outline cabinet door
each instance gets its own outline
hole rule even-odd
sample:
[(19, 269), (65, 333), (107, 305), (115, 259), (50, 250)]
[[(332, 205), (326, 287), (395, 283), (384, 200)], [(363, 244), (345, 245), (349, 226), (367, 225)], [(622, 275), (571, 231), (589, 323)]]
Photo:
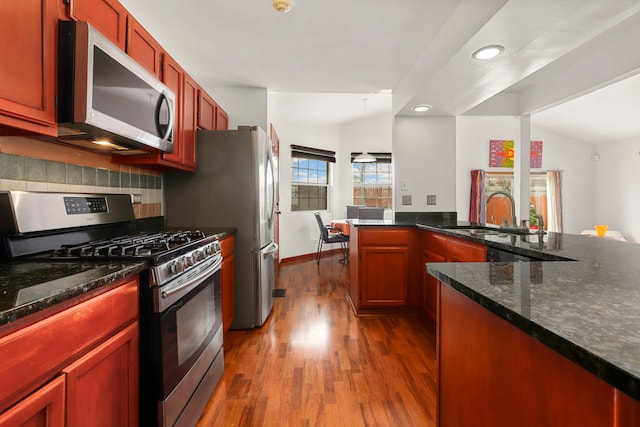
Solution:
[(223, 325), (224, 332), (227, 331), (234, 318), (234, 268), (234, 248), (235, 240), (234, 236), (228, 236), (220, 240), (221, 250), (221, 254), (223, 257), (223, 262), (221, 268), (222, 307)]
[(123, 50), (125, 50), (126, 32), (126, 24), (127, 10), (116, 0), (70, 0), (69, 7), (69, 16), (73, 19), (80, 21), (86, 21)]
[(130, 325), (62, 371), (67, 377), (67, 427), (83, 427), (87, 426), (98, 427), (123, 426), (136, 427), (139, 421), (139, 397), (138, 322)]
[(438, 280), (426, 272), (425, 264), (432, 262), (446, 262), (446, 257), (441, 253), (432, 252), (429, 247), (428, 249), (423, 249), (422, 263), (423, 273), (423, 309), (429, 318), (435, 321), (436, 319), (437, 305), (437, 301), (439, 286)]
[(196, 141), (197, 119), (197, 105), (198, 87), (195, 81), (185, 74), (183, 82), (182, 111), (182, 153), (181, 164), (189, 168), (195, 169), (196, 165)]
[(45, 134), (56, 136), (55, 83), (57, 13), (57, 3), (53, 0), (22, 0), (11, 2), (2, 8), (0, 15), (0, 57), (4, 63), (0, 67), (0, 124)]
[(216, 111), (216, 130), (228, 130), (228, 114), (219, 106), (217, 106)]
[(41, 427), (61, 427), (65, 425), (64, 420), (64, 376), (59, 376), (1, 414), (0, 415), (0, 427), (13, 427), (18, 426)]
[(222, 302), (223, 330), (225, 333), (229, 328), (234, 318), (234, 273), (235, 267), (233, 254), (223, 260), (221, 271)]
[(161, 78), (161, 61), (162, 47), (132, 16), (127, 16), (127, 37), (126, 50), (127, 54), (159, 79)]
[(216, 130), (216, 111), (217, 105), (213, 99), (203, 90), (199, 88), (198, 95), (198, 127), (202, 129), (209, 130)]
[(362, 257), (360, 261), (361, 274), (360, 301), (359, 306), (399, 306), (406, 305), (408, 301), (408, 279), (409, 251), (408, 247), (362, 246), (361, 251)]
[(182, 155), (182, 104), (181, 100), (182, 96), (183, 71), (176, 61), (164, 52), (163, 57), (163, 71), (162, 79), (163, 83), (173, 91), (176, 97), (176, 102), (175, 119), (173, 135), (174, 150), (173, 153), (163, 154), (162, 156), (165, 160), (176, 163), (181, 163)]

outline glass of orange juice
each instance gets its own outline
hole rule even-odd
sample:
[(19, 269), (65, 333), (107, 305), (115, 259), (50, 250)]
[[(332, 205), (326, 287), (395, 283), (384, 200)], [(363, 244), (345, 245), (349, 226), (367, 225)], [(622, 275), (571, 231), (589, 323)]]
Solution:
[(595, 225), (596, 232), (597, 236), (601, 237), (605, 236), (608, 225)]

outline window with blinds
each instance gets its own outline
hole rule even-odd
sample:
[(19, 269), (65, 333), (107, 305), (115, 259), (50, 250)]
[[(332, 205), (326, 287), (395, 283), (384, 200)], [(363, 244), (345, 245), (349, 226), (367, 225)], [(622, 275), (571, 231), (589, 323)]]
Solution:
[(328, 197), (331, 180), (331, 164), (335, 162), (335, 152), (308, 147), (293, 145), (291, 147), (292, 166), (291, 195), (291, 211), (307, 211), (326, 210), (328, 207)]

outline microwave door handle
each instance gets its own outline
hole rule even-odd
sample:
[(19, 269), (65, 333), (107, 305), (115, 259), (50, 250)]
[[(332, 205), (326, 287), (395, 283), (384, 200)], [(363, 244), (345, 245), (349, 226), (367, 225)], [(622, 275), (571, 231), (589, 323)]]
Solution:
[[(173, 129), (174, 119), (174, 112), (171, 108), (169, 100), (164, 92), (161, 93), (156, 106), (155, 122), (157, 131), (161, 135), (162, 141), (167, 141), (170, 136)], [(162, 105), (165, 101), (167, 103), (167, 107), (169, 118), (169, 122), (166, 129), (163, 134), (162, 124), (160, 122), (160, 114)]]

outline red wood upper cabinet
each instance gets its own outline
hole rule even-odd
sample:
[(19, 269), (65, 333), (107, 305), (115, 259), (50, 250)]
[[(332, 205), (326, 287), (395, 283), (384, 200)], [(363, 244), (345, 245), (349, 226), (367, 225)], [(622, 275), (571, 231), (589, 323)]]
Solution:
[(73, 19), (80, 21), (86, 21), (123, 50), (125, 51), (127, 11), (117, 0), (69, 0), (69, 16)]
[(216, 110), (218, 107), (217, 103), (202, 89), (200, 88), (198, 92), (198, 128), (206, 130), (212, 130), (216, 129)]
[(228, 115), (219, 105), (216, 111), (216, 129), (219, 130), (227, 130), (228, 128)]
[(162, 77), (161, 68), (161, 57), (163, 50), (160, 44), (129, 14), (127, 20), (126, 52), (130, 56), (146, 69), (153, 74), (159, 79)]
[(196, 165), (196, 141), (197, 119), (198, 85), (192, 78), (185, 73), (184, 76), (182, 106), (182, 153), (181, 164), (187, 167), (195, 169)]
[(194, 170), (196, 166), (195, 149), (197, 101), (198, 87), (194, 80), (190, 78), (178, 64), (169, 55), (164, 54), (163, 80), (166, 85), (173, 90), (176, 95), (177, 102), (176, 109), (176, 123), (173, 134), (174, 152), (172, 153), (163, 154), (163, 160), (179, 165), (181, 169), (190, 170)]
[(215, 101), (212, 97), (207, 94), (201, 87), (198, 94), (198, 126), (200, 129), (211, 130), (228, 130), (228, 115)]
[(57, 22), (58, 16), (56, 0), (22, 0), (10, 2), (0, 13), (0, 56), (4, 64), (0, 67), (0, 122), (1, 134), (11, 134), (4, 126), (9, 126), (14, 129), (25, 130), (53, 136), (57, 134), (56, 125), (55, 94)]
[(181, 118), (182, 102), (181, 102), (183, 90), (183, 70), (175, 60), (167, 54), (163, 53), (163, 68), (162, 79), (163, 83), (173, 91), (176, 97), (175, 116), (173, 139), (174, 149), (173, 153), (162, 154), (163, 159), (175, 163), (180, 163), (182, 156), (182, 122)]

